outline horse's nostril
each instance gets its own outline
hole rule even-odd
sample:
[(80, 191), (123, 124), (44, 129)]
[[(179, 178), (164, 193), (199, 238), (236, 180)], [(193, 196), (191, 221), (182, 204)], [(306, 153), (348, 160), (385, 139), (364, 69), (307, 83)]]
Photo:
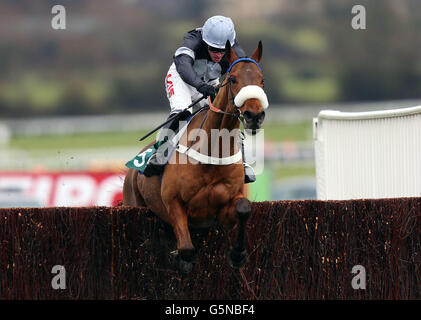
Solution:
[(257, 114), (254, 113), (250, 111), (245, 111), (244, 114), (244, 118), (247, 122), (252, 123), (259, 124), (263, 123), (265, 116), (265, 112), (263, 111)]
[(254, 117), (254, 113), (250, 111), (245, 111), (244, 114), (244, 119), (248, 122), (249, 122), (253, 121)]

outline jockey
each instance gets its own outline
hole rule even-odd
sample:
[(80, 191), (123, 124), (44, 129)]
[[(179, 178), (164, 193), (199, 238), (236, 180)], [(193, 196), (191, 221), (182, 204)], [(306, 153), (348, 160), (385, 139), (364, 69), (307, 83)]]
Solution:
[[(203, 96), (210, 97), (212, 101), (217, 93), (216, 87), (219, 83), (219, 78), (226, 73), (229, 67), (228, 61), (225, 57), (225, 44), (228, 39), (237, 56), (242, 57), (247, 56), (236, 39), (236, 35), (233, 22), (230, 18), (222, 16), (213, 16), (206, 21), (202, 28), (197, 28), (187, 32), (181, 45), (175, 52), (172, 63), (165, 78), (165, 84), (167, 97), (170, 103), (171, 111), (169, 118), (182, 111), (184, 112), (178, 116), (178, 120), (171, 122), (164, 126), (159, 135), (157, 141), (163, 140), (169, 129), (175, 131), (178, 129), (179, 121), (187, 119), (191, 114), (188, 110), (183, 111), (188, 106), (194, 101)], [(158, 155), (159, 151), (150, 158), (148, 165), (148, 170), (144, 170), (147, 176), (147, 171), (155, 173), (161, 173), (169, 155), (162, 156)], [(253, 170), (248, 164), (244, 162), (245, 176), (245, 183), (255, 182), (255, 175)], [(203, 99), (193, 107), (193, 111), (197, 110), (207, 104), (207, 100)], [(240, 138), (243, 155), (244, 161), (244, 146)]]

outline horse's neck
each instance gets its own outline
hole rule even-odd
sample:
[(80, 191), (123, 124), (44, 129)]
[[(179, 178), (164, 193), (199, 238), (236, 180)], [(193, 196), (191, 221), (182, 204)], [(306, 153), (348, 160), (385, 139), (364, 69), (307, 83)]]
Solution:
[[(240, 125), (240, 121), (236, 118), (229, 115), (218, 113), (211, 110), (208, 110), (206, 119), (203, 125), (202, 129), (205, 130), (208, 138), (208, 147), (209, 155), (213, 151), (213, 155), (217, 151), (212, 149), (216, 147), (212, 143), (212, 130), (217, 130), (220, 134), (222, 130), (228, 130), (224, 132), (232, 133), (233, 130), (237, 131)], [(228, 84), (220, 89), (220, 91), (213, 103), (215, 107), (221, 110), (229, 112), (233, 112), (231, 104), (229, 97), (229, 93)], [(230, 155), (232, 155), (238, 151), (237, 140), (236, 136), (232, 145), (230, 142)], [(222, 152), (222, 145), (219, 145), (219, 149), (218, 153)]]

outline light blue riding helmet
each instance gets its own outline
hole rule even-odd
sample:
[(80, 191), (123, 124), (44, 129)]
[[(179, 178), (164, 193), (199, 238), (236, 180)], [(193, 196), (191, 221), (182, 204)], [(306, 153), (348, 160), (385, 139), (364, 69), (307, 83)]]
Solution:
[(226, 41), (229, 40), (232, 47), (234, 43), (236, 35), (233, 22), (229, 17), (219, 16), (213, 16), (208, 19), (205, 23), (202, 30), (202, 37), (205, 43), (207, 43), (209, 46), (221, 49), (225, 48)]

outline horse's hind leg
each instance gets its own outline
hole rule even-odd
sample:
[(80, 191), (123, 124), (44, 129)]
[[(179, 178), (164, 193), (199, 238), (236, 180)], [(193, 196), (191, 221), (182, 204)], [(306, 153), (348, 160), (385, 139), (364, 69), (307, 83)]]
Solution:
[(185, 210), (182, 206), (178, 200), (173, 200), (171, 204), (168, 209), (169, 213), (169, 216), (173, 230), (177, 240), (177, 246), (180, 270), (184, 273), (189, 273), (192, 269), (192, 262), (194, 258), (195, 253), (195, 249), (192, 243), (188, 226), (188, 219)]
[(236, 241), (234, 245), (229, 254), (228, 259), (230, 266), (234, 268), (240, 268), (248, 262), (248, 258), (247, 253), (245, 247), (245, 230), (247, 221), (251, 213), (252, 209), (251, 204), (247, 198), (241, 198), (236, 201), (235, 206), (236, 211), (238, 219), (238, 233)]
[(146, 206), (146, 204), (138, 189), (137, 181), (138, 177), (138, 171), (133, 169), (129, 169), (127, 173), (124, 181), (123, 190), (123, 205), (132, 206)]

